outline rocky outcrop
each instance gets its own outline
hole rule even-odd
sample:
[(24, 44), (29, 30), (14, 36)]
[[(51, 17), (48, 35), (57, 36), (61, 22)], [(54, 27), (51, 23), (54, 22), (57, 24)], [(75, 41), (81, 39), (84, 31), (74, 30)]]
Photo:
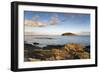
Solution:
[[(64, 50), (65, 48), (67, 52), (68, 51), (75, 59), (77, 57), (77, 58), (84, 59), (89, 59), (90, 58), (90, 54), (84, 50), (85, 46), (80, 44), (75, 44), (71, 43), (73, 44), (67, 44), (64, 46)], [(75, 57), (75, 56), (76, 56), (76, 57)]]
[[(83, 48), (87, 48), (85, 46), (80, 44), (70, 43), (71, 44), (66, 44), (63, 46), (56, 47), (54, 46), (53, 48), (53, 46), (48, 49), (47, 50), (45, 46), (45, 49), (41, 48), (39, 49), (35, 49), (40, 47), (34, 47), (34, 48), (30, 50), (26, 49), (24, 50), (25, 60), (26, 61), (36, 61), (49, 60), (49, 61), (52, 60), (50, 61), (57, 60), (62, 60), (77, 59), (89, 59), (90, 57), (90, 53), (86, 51), (87, 50)], [(29, 47), (31, 46), (33, 45), (29, 45)]]
[(83, 49), (84, 47), (84, 46), (79, 44), (75, 44), (71, 43), (73, 44), (68, 44), (64, 45), (63, 49), (58, 49), (54, 48), (51, 50), (52, 56), (52, 58), (53, 56), (55, 60), (59, 60), (72, 59), (89, 59), (90, 57), (89, 53), (87, 52)]

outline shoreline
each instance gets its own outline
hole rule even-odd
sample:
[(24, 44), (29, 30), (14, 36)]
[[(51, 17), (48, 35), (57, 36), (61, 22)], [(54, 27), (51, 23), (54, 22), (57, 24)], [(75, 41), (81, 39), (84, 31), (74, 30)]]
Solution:
[(73, 59), (71, 60), (78, 59), (89, 59), (90, 57), (90, 45), (86, 46), (84, 46), (80, 44), (73, 43), (62, 45), (47, 45), (47, 46), (42, 48), (37, 46), (33, 44), (29, 44), (25, 42), (24, 45), (24, 60), (25, 62), (30, 61), (28, 62), (34, 61), (32, 62), (39, 61), (46, 61), (61, 60), (68, 60)]

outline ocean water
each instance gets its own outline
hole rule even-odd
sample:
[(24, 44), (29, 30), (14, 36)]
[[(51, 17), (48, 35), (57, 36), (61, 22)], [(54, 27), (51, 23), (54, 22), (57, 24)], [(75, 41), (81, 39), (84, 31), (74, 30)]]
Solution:
[(53, 35), (25, 35), (24, 37), (24, 41), (28, 42), (29, 44), (38, 43), (40, 43), (36, 46), (43, 47), (44, 47), (48, 45), (62, 45), (70, 43), (75, 43), (82, 44), (86, 46), (90, 45), (90, 36), (67, 36)]

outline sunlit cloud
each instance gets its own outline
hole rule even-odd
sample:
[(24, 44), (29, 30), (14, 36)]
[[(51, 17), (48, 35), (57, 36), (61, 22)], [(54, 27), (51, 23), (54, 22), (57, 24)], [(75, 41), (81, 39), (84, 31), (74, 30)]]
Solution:
[(24, 24), (28, 26), (39, 27), (47, 26), (47, 23), (45, 22), (35, 21), (29, 20), (25, 20)]

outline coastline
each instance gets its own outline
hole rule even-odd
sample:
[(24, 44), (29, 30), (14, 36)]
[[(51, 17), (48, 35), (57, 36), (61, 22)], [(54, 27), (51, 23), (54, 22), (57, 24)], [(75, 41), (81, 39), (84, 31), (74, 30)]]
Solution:
[(42, 48), (37, 46), (37, 45), (27, 43), (26, 41), (24, 44), (24, 61), (27, 62), (43, 61), (47, 61), (62, 60), (67, 60), (82, 59), (89, 59), (90, 57), (90, 45), (86, 46), (85, 46), (81, 44), (72, 43), (61, 45), (47, 45), (47, 46)]

